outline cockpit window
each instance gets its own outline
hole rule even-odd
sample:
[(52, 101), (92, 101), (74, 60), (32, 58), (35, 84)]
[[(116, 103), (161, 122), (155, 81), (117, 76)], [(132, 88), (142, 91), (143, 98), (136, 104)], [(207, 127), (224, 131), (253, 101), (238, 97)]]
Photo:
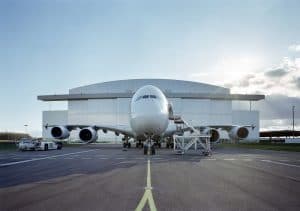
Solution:
[(145, 95), (137, 97), (135, 101), (139, 101), (141, 99), (149, 99), (149, 98), (153, 99), (157, 99), (158, 97), (155, 95)]

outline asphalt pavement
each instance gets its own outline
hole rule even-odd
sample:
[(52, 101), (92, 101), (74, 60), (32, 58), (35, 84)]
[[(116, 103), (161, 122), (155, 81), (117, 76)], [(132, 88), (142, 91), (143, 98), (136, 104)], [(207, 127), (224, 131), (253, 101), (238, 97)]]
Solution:
[(142, 150), (134, 148), (123, 151), (120, 145), (86, 145), (81, 147), (66, 147), (61, 150), (49, 151), (30, 151), (26, 152), (10, 151), (0, 151), (0, 210), (300, 210), (300, 153), (270, 151), (235, 148), (216, 148), (211, 157), (206, 157), (193, 150), (184, 155), (176, 155), (172, 150), (158, 149), (155, 156), (144, 156)]

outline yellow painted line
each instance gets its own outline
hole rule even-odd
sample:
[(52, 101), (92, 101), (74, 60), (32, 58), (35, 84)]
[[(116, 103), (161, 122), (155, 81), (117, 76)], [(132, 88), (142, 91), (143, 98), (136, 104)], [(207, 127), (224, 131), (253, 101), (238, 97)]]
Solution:
[(135, 211), (142, 211), (145, 206), (147, 202), (147, 200), (151, 211), (157, 211), (157, 209), (154, 200), (152, 192), (151, 179), (151, 174), (150, 161), (148, 158), (147, 173), (147, 186), (145, 187), (145, 191), (143, 196), (140, 201)]

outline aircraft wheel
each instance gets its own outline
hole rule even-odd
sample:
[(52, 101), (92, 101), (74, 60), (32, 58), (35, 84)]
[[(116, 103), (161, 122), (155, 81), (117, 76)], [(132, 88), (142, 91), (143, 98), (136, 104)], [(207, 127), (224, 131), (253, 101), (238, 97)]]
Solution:
[(147, 155), (148, 152), (148, 148), (145, 144), (144, 146), (144, 155)]
[(151, 154), (154, 155), (155, 155), (155, 147), (153, 145), (151, 148)]
[(46, 151), (48, 151), (48, 144), (45, 144), (44, 149)]
[(129, 143), (127, 144), (128, 148), (131, 148), (131, 143)]
[(161, 148), (161, 143), (158, 143), (158, 147)]
[(123, 148), (126, 148), (127, 147), (127, 143), (124, 142), (123, 144)]

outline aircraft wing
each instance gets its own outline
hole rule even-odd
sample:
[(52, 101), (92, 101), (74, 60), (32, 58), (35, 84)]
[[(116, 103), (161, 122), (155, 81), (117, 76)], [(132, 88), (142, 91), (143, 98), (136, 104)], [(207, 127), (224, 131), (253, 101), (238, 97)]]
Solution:
[(80, 129), (88, 127), (91, 127), (98, 131), (99, 130), (101, 130), (106, 133), (108, 131), (115, 132), (116, 135), (121, 134), (122, 134), (125, 136), (131, 137), (135, 137), (135, 134), (130, 130), (126, 128), (122, 127), (106, 125), (50, 125), (46, 124), (45, 126), (46, 130), (48, 127), (52, 127), (61, 126), (66, 128), (70, 131), (73, 130)]
[(237, 127), (242, 127), (251, 128), (252, 130), (257, 126), (253, 125), (209, 125), (205, 126), (195, 126), (196, 130), (197, 129), (203, 130), (207, 128), (222, 129), (228, 131), (230, 131), (232, 128)]
[[(194, 126), (194, 128), (200, 131), (202, 131), (208, 128), (218, 129), (222, 129), (228, 132), (232, 130), (232, 128), (236, 127), (240, 127), (251, 128), (252, 130), (256, 127), (253, 125), (239, 125), (241, 126), (233, 125), (208, 125), (204, 126)], [(192, 131), (192, 129), (191, 128), (187, 126), (188, 127), (181, 128), (179, 131), (175, 129), (169, 130), (168, 130), (164, 133), (163, 137), (168, 137), (172, 136), (177, 133), (182, 133), (188, 131)]]

